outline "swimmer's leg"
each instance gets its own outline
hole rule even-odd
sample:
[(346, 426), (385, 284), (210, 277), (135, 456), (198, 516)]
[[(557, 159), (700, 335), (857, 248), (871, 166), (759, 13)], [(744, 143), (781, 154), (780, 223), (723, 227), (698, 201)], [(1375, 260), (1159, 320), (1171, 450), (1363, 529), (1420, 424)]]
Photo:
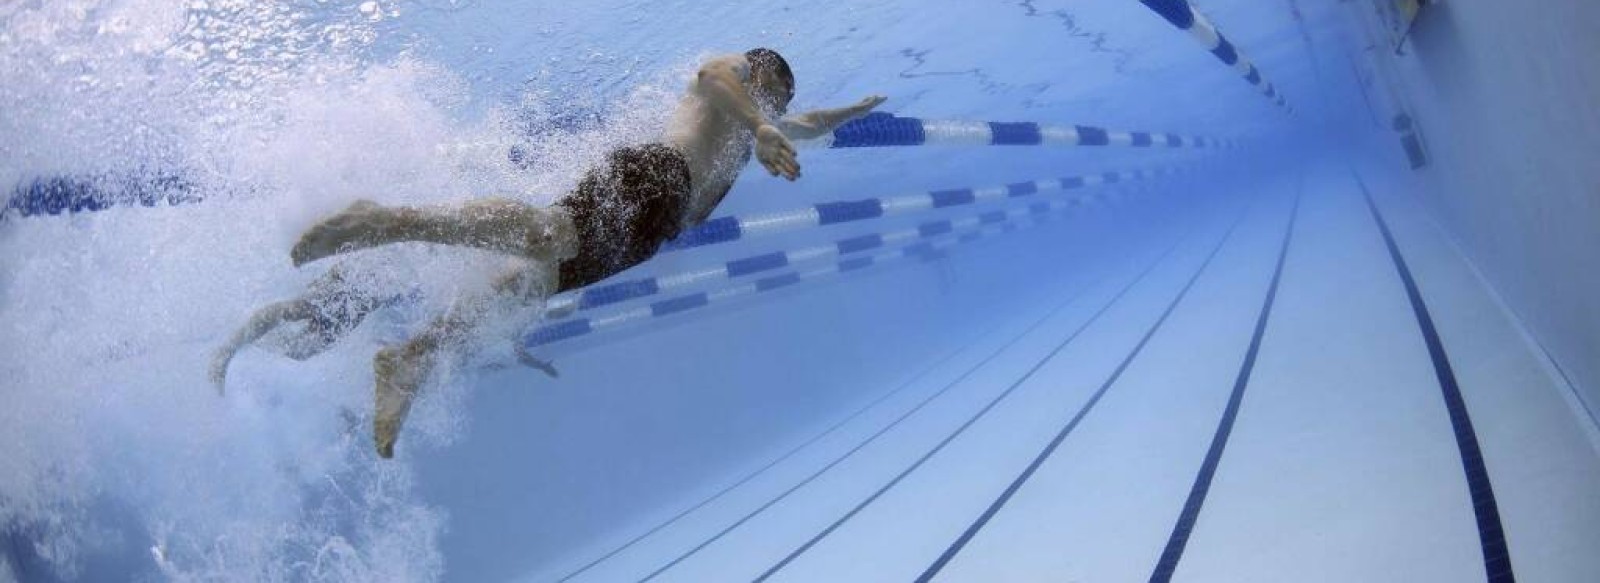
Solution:
[(405, 343), (382, 348), (374, 357), (375, 391), (373, 430), (376, 451), (383, 459), (392, 457), (395, 443), (417, 393), (437, 364), (441, 349), (449, 347), (463, 348), (473, 333), (494, 316), (503, 316), (503, 312), (536, 303), (554, 291), (557, 280), (557, 270), (544, 264), (528, 263), (526, 267), (512, 270), (495, 280), (492, 293), (462, 299), (415, 337)]
[(561, 207), (538, 207), (503, 198), (472, 201), (455, 207), (420, 208), (416, 207), (384, 207), (367, 200), (358, 201), (346, 209), (317, 223), (302, 235), (291, 251), (291, 259), (296, 266), (332, 255), (400, 242), (423, 242), (469, 247), (512, 254), (550, 264), (569, 258), (575, 253), (575, 230), (568, 214)]
[(220, 394), (225, 393), (226, 373), (231, 360), (239, 350), (255, 341), (284, 322), (310, 318), (314, 310), (310, 303), (302, 299), (297, 299), (270, 304), (254, 313), (248, 323), (235, 333), (233, 337), (215, 352), (209, 370), (209, 377)]
[(322, 331), (316, 325), (308, 325), (305, 332), (292, 340), (284, 347), (283, 355), (297, 361), (304, 361), (323, 353), (334, 345), (342, 337)]

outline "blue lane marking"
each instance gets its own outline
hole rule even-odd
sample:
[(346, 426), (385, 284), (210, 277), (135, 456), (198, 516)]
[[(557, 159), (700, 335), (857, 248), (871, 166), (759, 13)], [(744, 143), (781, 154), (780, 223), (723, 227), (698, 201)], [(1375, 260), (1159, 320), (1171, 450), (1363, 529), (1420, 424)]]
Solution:
[(775, 269), (789, 265), (788, 257), (785, 252), (774, 252), (731, 261), (726, 264), (726, 269), (730, 277), (738, 277), (753, 273)]
[(1173, 134), (1169, 134), (1167, 137), (1167, 142), (1166, 142), (1169, 147), (1181, 147), (1184, 143), (1183, 138), (1177, 135)]
[[(1184, 239), (1177, 240), (1161, 255), (1119, 290), (1112, 298), (1057, 345), (1029, 370), (958, 427), (948, 436), (871, 495), (754, 580), (758, 583), (766, 580), (792, 562), (895, 486), (961, 435), (969, 428), (1010, 395), (1027, 380), (1115, 305), (1132, 289), (1142, 282), (1149, 274), (1178, 248)], [(957, 382), (967, 377), (963, 375)]]
[(1076, 189), (1084, 187), (1086, 183), (1082, 176), (1073, 176), (1060, 179), (1062, 189), (1065, 190)]
[(1194, 25), (1194, 15), (1185, 0), (1139, 0), (1145, 5), (1159, 14), (1173, 25), (1181, 29), (1187, 30)]
[(974, 192), (970, 189), (956, 189), (950, 190), (934, 191), (930, 193), (934, 208), (941, 208), (960, 205), (970, 204), (975, 201)]
[(839, 262), (839, 271), (842, 273), (862, 269), (871, 266), (874, 262), (873, 257), (858, 257)]
[(841, 255), (866, 250), (877, 248), (883, 246), (883, 239), (881, 234), (869, 234), (842, 240), (837, 243), (838, 251)]
[(825, 225), (879, 217), (884, 213), (880, 199), (869, 199), (865, 200), (821, 203), (814, 206), (819, 218), (819, 225)]
[(706, 293), (700, 292), (657, 302), (651, 304), (652, 317), (658, 317), (709, 305), (709, 298)]
[(926, 583), (948, 564), (960, 551), (998, 512), (1032, 476), (1072, 432), (1116, 382), (1169, 317), (1212, 262), (1248, 213), (1248, 209), (1236, 219), (1199, 267), (1135, 346), (1091, 397), (1033, 460), (968, 528), (916, 579), (917, 583)]
[(680, 234), (677, 238), (667, 242), (662, 246), (661, 250), (671, 250), (702, 246), (737, 240), (742, 237), (742, 228), (738, 218), (733, 216), (728, 216), (709, 220)]
[(570, 320), (541, 328), (528, 336), (525, 340), (525, 344), (530, 347), (539, 346), (584, 335), (593, 332), (588, 318)]
[(906, 257), (916, 257), (931, 258), (937, 254), (936, 250), (928, 243), (917, 243), (902, 249), (902, 255)]
[(580, 309), (589, 309), (656, 294), (659, 290), (656, 278), (627, 281), (588, 288), (581, 293), (578, 304)]
[(1149, 580), (1153, 583), (1165, 583), (1171, 580), (1201, 511), (1230, 436), (1256, 361), (1275, 299), (1296, 223), (1302, 192), (1297, 193), (1271, 280), (1248, 347), (1228, 401), (1203, 462), (1165, 547)]
[(1448, 413), (1466, 477), (1473, 506), (1487, 578), (1490, 583), (1511, 583), (1515, 581), (1511, 560), (1495, 497), (1476, 433), (1454, 372), (1434, 322), (1412, 274), (1366, 184), (1356, 175), (1369, 209), (1382, 234), (1390, 256), (1401, 278), (1426, 344)]
[(942, 220), (925, 223), (919, 226), (918, 231), (922, 237), (927, 238), (936, 236), (948, 233), (952, 231), (952, 223), (948, 220)]
[(1152, 134), (1145, 132), (1132, 132), (1133, 140), (1132, 145), (1138, 147), (1147, 147), (1153, 145)]
[(992, 145), (1037, 145), (1043, 142), (1039, 126), (1032, 122), (989, 122), (992, 136)]
[(764, 278), (755, 282), (756, 288), (758, 292), (764, 292), (798, 283), (801, 281), (800, 273), (792, 272), (787, 274)]
[(1030, 195), (1038, 192), (1037, 184), (1031, 181), (1018, 183), (1008, 184), (1007, 189), (1008, 196), (1014, 197)]
[(1226, 64), (1230, 65), (1235, 65), (1238, 61), (1238, 54), (1234, 46), (1229, 41), (1224, 38), (1219, 38), (1219, 43), (1217, 47), (1210, 52)]
[(1076, 126), (1076, 130), (1079, 136), (1079, 141), (1080, 145), (1095, 146), (1100, 146), (1109, 145), (1109, 136), (1107, 130), (1102, 128), (1087, 126)]
[(202, 202), (198, 187), (181, 174), (171, 171), (83, 176), (60, 176), (36, 178), (17, 184), (4, 206), (0, 208), (0, 222), (13, 212), (20, 217), (25, 217), (101, 211), (119, 206), (133, 206), (154, 207), (164, 203), (169, 206)]
[(922, 121), (916, 118), (904, 118), (881, 112), (873, 112), (864, 117), (845, 124), (833, 132), (834, 139), (831, 148), (840, 148), (880, 146), (902, 146), (921, 145), (927, 141)]
[(1258, 69), (1252, 64), (1246, 77), (1246, 80), (1253, 85), (1259, 85), (1262, 79)]

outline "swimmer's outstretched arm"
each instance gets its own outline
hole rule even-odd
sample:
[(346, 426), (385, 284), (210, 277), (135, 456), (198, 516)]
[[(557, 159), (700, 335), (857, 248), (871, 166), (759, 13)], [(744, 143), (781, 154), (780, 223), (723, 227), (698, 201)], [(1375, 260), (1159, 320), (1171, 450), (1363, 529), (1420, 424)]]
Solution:
[(790, 139), (806, 140), (816, 138), (830, 133), (843, 124), (866, 115), (888, 98), (880, 95), (870, 95), (854, 105), (839, 108), (815, 110), (783, 118), (778, 124), (779, 129)]
[(226, 374), (229, 364), (236, 353), (245, 346), (254, 342), (284, 322), (303, 320), (311, 317), (313, 308), (308, 301), (297, 299), (273, 303), (264, 307), (254, 313), (248, 323), (235, 333), (232, 338), (215, 352), (209, 372), (209, 377), (220, 394), (225, 393)]
[(782, 131), (765, 117), (743, 83), (749, 76), (749, 64), (743, 55), (729, 55), (712, 59), (701, 67), (692, 88), (715, 107), (751, 131), (756, 139), (755, 153), (758, 160), (772, 175), (794, 180), (799, 176), (799, 166), (794, 148)]

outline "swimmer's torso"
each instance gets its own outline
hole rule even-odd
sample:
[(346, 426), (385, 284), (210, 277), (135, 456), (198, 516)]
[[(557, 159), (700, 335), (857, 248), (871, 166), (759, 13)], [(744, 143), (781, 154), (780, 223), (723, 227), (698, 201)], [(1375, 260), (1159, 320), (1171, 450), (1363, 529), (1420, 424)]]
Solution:
[[(741, 170), (749, 162), (755, 141), (751, 132), (732, 117), (721, 111), (702, 95), (698, 80), (694, 80), (671, 118), (666, 133), (666, 143), (686, 155), (692, 184), (684, 220), (684, 227), (693, 226), (705, 220), (731, 189)], [(739, 56), (741, 80), (748, 80), (748, 65)]]

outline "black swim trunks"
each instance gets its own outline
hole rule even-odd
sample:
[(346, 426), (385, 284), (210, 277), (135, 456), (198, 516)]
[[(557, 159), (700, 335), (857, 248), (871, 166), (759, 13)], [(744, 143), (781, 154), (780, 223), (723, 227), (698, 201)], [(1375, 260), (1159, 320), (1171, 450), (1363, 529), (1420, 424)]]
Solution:
[(691, 190), (691, 180), (687, 159), (677, 150), (661, 143), (621, 148), (610, 153), (602, 166), (591, 170), (571, 193), (557, 203), (569, 212), (577, 233), (578, 253), (559, 265), (559, 287), (562, 291), (585, 286), (645, 261), (654, 255), (662, 243), (676, 236), (679, 232)]

